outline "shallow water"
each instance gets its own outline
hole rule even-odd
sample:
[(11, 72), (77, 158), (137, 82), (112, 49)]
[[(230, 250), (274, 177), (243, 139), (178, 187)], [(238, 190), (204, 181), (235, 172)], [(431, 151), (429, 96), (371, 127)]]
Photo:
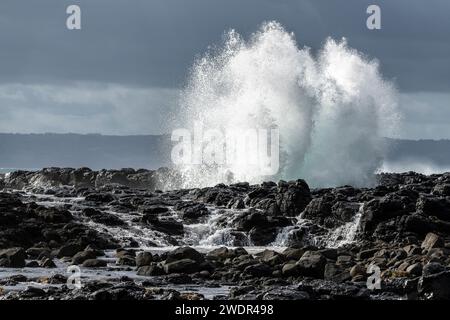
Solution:
[[(100, 232), (110, 234), (126, 248), (131, 238), (138, 243), (138, 247), (131, 248), (138, 251), (148, 251), (154, 254), (160, 254), (171, 251), (181, 246), (190, 246), (202, 253), (206, 253), (214, 249), (221, 247), (235, 248), (232, 230), (232, 220), (243, 211), (242, 210), (218, 208), (207, 206), (211, 214), (201, 222), (190, 224), (184, 224), (185, 232), (184, 236), (173, 236), (179, 245), (172, 245), (166, 234), (148, 228), (136, 221), (137, 212), (121, 213), (116, 212), (106, 207), (102, 207), (101, 210), (118, 217), (125, 222), (125, 226), (114, 227), (94, 222), (81, 214), (81, 210), (86, 207), (83, 197), (58, 198), (51, 195), (40, 195), (27, 193), (28, 201), (34, 201), (40, 205), (48, 207), (71, 207), (71, 212), (78, 221)], [(2, 286), (5, 291), (23, 290), (30, 286), (44, 288), (52, 286), (62, 286), (43, 283), (45, 279), (57, 274), (68, 276), (73, 274), (68, 272), (69, 262), (59, 259), (54, 259), (57, 268), (21, 268), (17, 269), (5, 268), (0, 268), (0, 279), (8, 278), (14, 275), (25, 275), (29, 281), (12, 285)], [(140, 276), (136, 274), (136, 267), (116, 266), (115, 250), (105, 251), (105, 256), (98, 258), (107, 261), (107, 267), (99, 268), (81, 268), (81, 283), (96, 280), (112, 280), (127, 277), (137, 282), (147, 280), (152, 281), (155, 277)], [(354, 241), (363, 206), (352, 221), (334, 230), (329, 230), (328, 234), (319, 239), (311, 239), (315, 241), (321, 241), (331, 247), (337, 247)], [(256, 254), (267, 249), (281, 252), (286, 249), (287, 240), (291, 231), (306, 221), (298, 217), (297, 225), (281, 229), (275, 241), (267, 246), (253, 246), (247, 238), (242, 246), (251, 254)], [(208, 299), (218, 296), (228, 296), (230, 286), (211, 287), (188, 284), (165, 284), (160, 286), (166, 289), (174, 289), (182, 293), (187, 292), (195, 292), (203, 295)], [(171, 207), (166, 216), (181, 221)], [(222, 219), (224, 215), (226, 219)], [(244, 233), (243, 237), (247, 237)]]

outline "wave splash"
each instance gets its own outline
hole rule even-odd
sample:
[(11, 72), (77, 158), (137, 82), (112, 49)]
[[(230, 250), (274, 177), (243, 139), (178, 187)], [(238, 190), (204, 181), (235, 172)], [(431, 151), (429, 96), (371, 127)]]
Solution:
[[(275, 128), (279, 131), (280, 147), (280, 169), (276, 175), (268, 177), (241, 161), (219, 165), (184, 165), (178, 168), (182, 174), (183, 187), (200, 187), (240, 181), (258, 183), (268, 179), (293, 179), (301, 177), (314, 187), (328, 187), (348, 184), (358, 186), (371, 185), (374, 173), (381, 166), (385, 148), (382, 137), (394, 133), (398, 119), (396, 91), (391, 82), (383, 80), (377, 61), (369, 59), (357, 51), (349, 47), (345, 39), (338, 41), (329, 38), (317, 53), (306, 47), (300, 48), (297, 44), (293, 33), (288, 33), (278, 22), (269, 22), (264, 24), (246, 41), (234, 30), (227, 32), (223, 45), (210, 50), (194, 64), (181, 97), (181, 125), (188, 128), (200, 123), (206, 128), (225, 130), (241, 130), (245, 128)], [(247, 152), (254, 153), (258, 151), (248, 148)], [(247, 153), (240, 157), (248, 157)]]

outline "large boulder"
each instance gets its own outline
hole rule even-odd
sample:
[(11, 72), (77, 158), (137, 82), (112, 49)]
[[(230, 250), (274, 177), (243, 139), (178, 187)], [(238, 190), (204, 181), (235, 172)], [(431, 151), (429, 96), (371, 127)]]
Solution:
[(58, 250), (56, 255), (60, 258), (65, 257), (72, 257), (79, 252), (82, 251), (82, 247), (78, 244), (71, 243), (63, 246)]
[(325, 266), (327, 261), (325, 257), (321, 253), (312, 251), (306, 251), (297, 263), (298, 270), (301, 275), (308, 276), (316, 278), (323, 278), (324, 274)]
[(435, 300), (450, 300), (450, 271), (444, 271), (439, 273), (421, 277), (418, 283), (418, 291), (420, 296), (426, 299)]
[(141, 221), (152, 229), (171, 235), (184, 235), (184, 227), (182, 222), (176, 220), (170, 217), (158, 217), (154, 215), (149, 215), (147, 214), (142, 217)]
[(311, 196), (309, 187), (305, 181), (301, 179), (289, 182), (280, 181), (277, 192), (276, 197), (276, 202), (282, 215), (289, 216), (298, 216), (305, 208), (311, 200)]
[(201, 203), (192, 202), (186, 201), (185, 201), (177, 203), (174, 207), (174, 210), (178, 211), (180, 216), (184, 220), (191, 221), (195, 221), (209, 214), (209, 210), (206, 208), (205, 204)]
[(450, 201), (445, 197), (438, 197), (422, 196), (417, 200), (416, 207), (418, 212), (426, 216), (434, 216), (441, 220), (450, 222)]
[(139, 267), (146, 266), (150, 265), (153, 261), (153, 255), (149, 252), (142, 252), (138, 253), (135, 259), (136, 266)]
[(166, 263), (168, 263), (184, 259), (187, 259), (192, 260), (199, 264), (203, 262), (204, 261), (204, 257), (201, 253), (194, 249), (189, 247), (180, 247), (168, 253), (166, 260)]
[(25, 262), (26, 254), (23, 248), (22, 248), (16, 247), (18, 248), (12, 248), (8, 249), (0, 250), (0, 259), (2, 267), (17, 268), (21, 268), (25, 267), (26, 263)]
[(167, 262), (164, 264), (164, 270), (167, 274), (176, 273), (194, 273), (200, 271), (200, 266), (198, 262), (191, 259), (180, 259), (182, 260), (178, 260), (170, 262), (165, 261)]
[(160, 264), (153, 262), (149, 265), (138, 267), (137, 274), (137, 275), (144, 276), (160, 276), (165, 274), (165, 272), (163, 268)]
[(72, 220), (73, 219), (72, 215), (69, 211), (65, 210), (61, 210), (56, 208), (46, 208), (40, 207), (37, 209), (38, 215), (38, 216), (44, 220), (45, 222), (58, 223), (66, 223)]
[(394, 194), (390, 194), (380, 199), (374, 199), (364, 204), (363, 211), (360, 222), (360, 227), (363, 232), (367, 234), (371, 234), (375, 230), (379, 223), (386, 221), (399, 216), (406, 215), (414, 211), (415, 207), (411, 199), (405, 196), (401, 196)]
[(82, 214), (87, 217), (91, 219), (92, 221), (109, 226), (122, 226), (126, 224), (126, 223), (116, 216), (115, 215), (92, 208), (86, 208), (82, 210)]
[(107, 266), (107, 262), (105, 260), (95, 259), (87, 259), (89, 260), (84, 261), (82, 265), (82, 267), (89, 268), (94, 268), (105, 267)]
[(85, 250), (79, 252), (72, 257), (72, 264), (77, 265), (79, 265), (83, 263), (87, 260), (91, 259), (95, 259), (97, 257), (97, 253), (93, 250)]

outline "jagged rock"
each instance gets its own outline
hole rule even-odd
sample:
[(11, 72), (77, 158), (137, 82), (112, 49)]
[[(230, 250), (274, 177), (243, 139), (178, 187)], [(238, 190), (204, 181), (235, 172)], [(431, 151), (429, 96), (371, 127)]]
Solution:
[(117, 265), (126, 266), (136, 266), (136, 261), (134, 257), (126, 256), (122, 256), (121, 258), (120, 256), (116, 263)]
[(359, 264), (357, 264), (351, 268), (350, 271), (350, 276), (353, 278), (359, 276), (366, 276), (366, 273), (367, 269), (363, 266)]
[(203, 203), (187, 202), (179, 202), (174, 206), (174, 210), (178, 211), (180, 212), (180, 216), (185, 220), (194, 220), (194, 221), (205, 216), (209, 214), (209, 211)]
[(287, 260), (294, 260), (298, 261), (303, 255), (305, 252), (305, 250), (304, 249), (296, 248), (286, 248), (283, 252)]
[(151, 263), (151, 264), (147, 266), (143, 266), (139, 267), (137, 271), (137, 275), (146, 276), (159, 276), (165, 274), (165, 272), (163, 268), (158, 264), (154, 262)]
[(82, 248), (80, 245), (76, 244), (69, 244), (64, 246), (63, 246), (59, 249), (57, 253), (57, 257), (61, 258), (62, 257), (72, 257), (76, 254), (82, 250)]
[(184, 235), (184, 227), (182, 223), (172, 218), (160, 218), (153, 215), (146, 215), (142, 218), (142, 222), (143, 222), (153, 229), (170, 235)]
[(207, 257), (209, 259), (215, 259), (224, 260), (226, 259), (234, 256), (234, 252), (226, 247), (222, 247), (214, 249), (212, 251), (208, 252)]
[(326, 263), (326, 259), (321, 253), (310, 251), (306, 251), (297, 263), (299, 270), (300, 274), (317, 278), (323, 278), (324, 274), (324, 271)]
[(52, 259), (48, 258), (47, 258), (42, 261), (41, 260), (40, 267), (47, 268), (56, 268), (56, 265)]
[(444, 271), (439, 273), (421, 277), (418, 283), (418, 291), (421, 296), (426, 299), (437, 300), (446, 300), (450, 299), (450, 271)]
[(0, 261), (1, 261), (0, 265), (4, 267), (15, 268), (21, 268), (25, 267), (26, 263), (25, 262), (26, 254), (23, 248), (12, 248), (8, 249), (0, 250)]
[(90, 201), (98, 203), (109, 203), (115, 200), (113, 195), (112, 195), (108, 193), (95, 193), (87, 196), (86, 196), (85, 200), (88, 201)]
[(424, 265), (422, 273), (423, 273), (423, 276), (427, 276), (443, 272), (446, 268), (441, 264), (436, 262), (431, 262)]
[(97, 253), (93, 250), (85, 250), (77, 253), (72, 257), (72, 264), (77, 265), (81, 264), (85, 261), (90, 259), (94, 259), (97, 257)]
[(66, 210), (60, 210), (56, 208), (40, 208), (38, 212), (38, 216), (42, 218), (45, 222), (58, 223), (66, 223), (72, 220), (73, 218), (70, 212)]
[(422, 275), (422, 272), (423, 268), (421, 263), (415, 263), (413, 264), (408, 266), (406, 270), (407, 273), (414, 276), (418, 276)]
[(293, 276), (298, 276), (299, 274), (299, 268), (297, 264), (295, 263), (286, 263), (282, 268), (282, 272), (283, 276), (288, 276), (286, 277)]
[(289, 182), (279, 182), (278, 187), (276, 198), (276, 202), (282, 214), (288, 216), (298, 216), (305, 208), (311, 200), (311, 196), (309, 187), (305, 181), (301, 179)]
[(166, 260), (166, 263), (174, 262), (175, 261), (185, 259), (193, 260), (194, 261), (198, 264), (202, 263), (204, 260), (204, 256), (196, 250), (192, 248), (188, 247), (180, 247), (168, 253)]
[(88, 259), (83, 262), (82, 267), (89, 268), (93, 268), (106, 267), (107, 265), (106, 261), (97, 259)]
[(169, 262), (168, 263), (166, 259), (166, 263), (164, 265), (164, 270), (167, 274), (174, 273), (194, 273), (200, 271), (200, 267), (198, 262), (191, 259), (181, 259), (175, 261)]
[(147, 266), (150, 265), (153, 261), (153, 255), (149, 252), (141, 252), (136, 256), (135, 263), (137, 267)]
[(370, 233), (374, 231), (379, 223), (411, 212), (415, 209), (410, 202), (407, 197), (400, 196), (393, 194), (395, 195), (387, 195), (380, 199), (374, 199), (365, 204), (363, 208), (363, 213), (360, 222), (360, 227), (362, 231), (366, 233)]
[(97, 223), (103, 224), (109, 226), (121, 226), (125, 225), (125, 222), (123, 221), (118, 217), (112, 214), (91, 208), (87, 208), (83, 209), (82, 214)]
[(169, 208), (164, 206), (155, 205), (152, 205), (148, 206), (141, 206), (140, 209), (141, 213), (145, 216), (147, 215), (152, 216), (156, 216), (160, 214), (165, 213), (169, 211)]
[(439, 197), (421, 196), (417, 201), (416, 207), (418, 212), (426, 216), (434, 216), (440, 220), (450, 222), (450, 202), (447, 198), (443, 197)]
[(450, 184), (448, 183), (443, 183), (441, 184), (436, 184), (433, 189), (432, 193), (436, 195), (443, 196), (450, 196)]
[(250, 265), (245, 268), (244, 271), (245, 274), (249, 274), (255, 277), (262, 277), (269, 276), (272, 274), (273, 270), (268, 264), (262, 263), (255, 263), (257, 264)]

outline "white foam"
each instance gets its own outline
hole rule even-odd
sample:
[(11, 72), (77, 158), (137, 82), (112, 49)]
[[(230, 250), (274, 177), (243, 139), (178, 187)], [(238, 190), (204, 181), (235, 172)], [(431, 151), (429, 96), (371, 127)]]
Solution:
[(277, 22), (266, 23), (247, 41), (233, 30), (228, 33), (223, 47), (206, 53), (194, 66), (181, 100), (181, 111), (176, 117), (176, 123), (182, 127), (192, 128), (198, 122), (208, 129), (238, 130), (248, 128), (279, 128), (281, 142), (281, 170), (275, 177), (261, 176), (260, 172), (243, 161), (219, 166), (185, 165), (179, 168), (184, 174), (183, 187), (211, 186), (223, 182), (229, 182), (229, 172), (233, 173), (234, 181), (246, 181), (257, 183), (270, 178), (292, 179), (301, 177), (306, 179), (312, 186), (367, 185), (371, 183), (373, 174), (380, 165), (384, 152), (382, 135), (393, 135), (399, 118), (396, 106), (396, 89), (381, 77), (377, 61), (370, 60), (354, 49), (349, 48), (345, 39), (339, 40), (327, 39), (322, 49), (314, 56), (308, 48), (299, 48), (293, 34), (288, 32)]

